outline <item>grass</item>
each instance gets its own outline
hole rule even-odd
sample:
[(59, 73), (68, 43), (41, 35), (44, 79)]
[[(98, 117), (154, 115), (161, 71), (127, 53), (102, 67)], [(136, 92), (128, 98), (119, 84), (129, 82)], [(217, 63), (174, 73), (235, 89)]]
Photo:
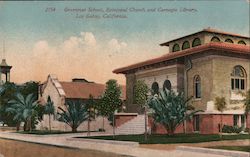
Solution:
[(214, 147), (209, 147), (207, 148), (217, 149), (230, 150), (239, 151), (250, 152), (250, 146), (218, 146)]
[(243, 134), (237, 135), (223, 135), (221, 140), (219, 135), (210, 135), (192, 134), (176, 134), (172, 136), (166, 135), (152, 135), (148, 136), (148, 140), (146, 141), (144, 141), (144, 135), (116, 135), (114, 140), (113, 137), (114, 136), (104, 136), (84, 137), (75, 137), (78, 138), (86, 138), (97, 139), (110, 140), (127, 141), (131, 141), (138, 142), (141, 144), (165, 144), (184, 143), (193, 143), (208, 142), (212, 141), (229, 140), (246, 139), (250, 139), (250, 136), (248, 135), (241, 135)]
[[(73, 132), (69, 131), (65, 131), (55, 130), (51, 130), (51, 132), (48, 130), (32, 130), (31, 132), (29, 131), (19, 131), (15, 133), (26, 134), (31, 134), (40, 135), (44, 135), (59, 134), (68, 134)], [(85, 133), (88, 131), (79, 131), (76, 133)], [(99, 132), (97, 131), (89, 131), (92, 132)]]

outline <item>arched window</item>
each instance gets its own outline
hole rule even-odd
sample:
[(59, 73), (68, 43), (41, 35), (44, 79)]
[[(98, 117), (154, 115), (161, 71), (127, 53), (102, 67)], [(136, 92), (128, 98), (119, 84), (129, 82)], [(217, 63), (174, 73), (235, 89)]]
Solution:
[(180, 48), (178, 44), (174, 44), (172, 52), (175, 52), (180, 50)]
[(195, 98), (201, 98), (201, 80), (199, 75), (196, 75), (194, 78), (194, 92)]
[(152, 88), (152, 95), (159, 94), (159, 86), (157, 82), (154, 82), (152, 85), (151, 90)]
[(240, 44), (246, 45), (246, 43), (242, 40), (241, 40), (237, 43)]
[(214, 36), (211, 40), (213, 42), (220, 42), (220, 39), (218, 37)]
[(225, 42), (232, 43), (234, 43), (233, 40), (230, 39), (226, 39)]
[(163, 86), (164, 91), (165, 89), (170, 90), (171, 90), (172, 86), (171, 87), (171, 82), (169, 80), (165, 80)]
[(182, 46), (182, 50), (184, 50), (190, 48), (190, 45), (188, 41), (185, 41)]
[(239, 65), (238, 65), (234, 67), (232, 72), (231, 75), (231, 89), (234, 90), (245, 90), (246, 88), (245, 89), (246, 83), (246, 77), (247, 79), (246, 73), (243, 67)]
[(201, 45), (201, 40), (199, 38), (195, 38), (192, 43), (192, 47), (198, 46)]

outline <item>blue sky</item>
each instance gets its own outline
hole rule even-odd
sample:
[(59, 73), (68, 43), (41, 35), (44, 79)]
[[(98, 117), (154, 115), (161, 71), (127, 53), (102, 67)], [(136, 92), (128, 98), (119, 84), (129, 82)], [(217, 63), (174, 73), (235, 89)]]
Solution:
[[(71, 2), (67, 1), (60, 1), (47, 2), (41, 1), (29, 2), (0, 2), (0, 41), (6, 40), (6, 55), (8, 63), (13, 66), (12, 74), (13, 81), (19, 82), (23, 82), (31, 80), (38, 80), (43, 81), (48, 73), (54, 73), (58, 75), (61, 80), (68, 80), (74, 77), (85, 77), (98, 82), (104, 82), (109, 78), (115, 78), (124, 84), (124, 77), (114, 75), (111, 71), (116, 68), (122, 66), (163, 54), (167, 52), (167, 48), (162, 48), (157, 44), (210, 27), (221, 30), (249, 36), (249, 4), (248, 0), (232, 1), (221, 0), (223, 1), (137, 1), (80, 1), (75, 1)], [(75, 19), (76, 13), (67, 13), (63, 10), (66, 8), (90, 8), (143, 8), (147, 9), (152, 8), (170, 8), (178, 9), (183, 8), (196, 9), (196, 12), (177, 12), (171, 13), (167, 12), (145, 13), (126, 13), (128, 18), (124, 19), (101, 19), (97, 20), (89, 19)], [(82, 72), (73, 72), (69, 69), (67, 75), (63, 73), (66, 70), (50, 69), (50, 67), (40, 67), (45, 69), (44, 73), (32, 75), (30, 73), (38, 70), (29, 68), (34, 66), (33, 62), (58, 65), (59, 68), (65, 69), (69, 67), (59, 65), (61, 63), (55, 59), (60, 55), (67, 58), (66, 62), (75, 62), (74, 58), (70, 54), (66, 55), (59, 53), (73, 53), (73, 49), (66, 51), (62, 48), (67, 41), (74, 44), (79, 52), (78, 56), (86, 56), (78, 59), (81, 64), (72, 66), (75, 68), (80, 66), (84, 66), (84, 62), (92, 59), (93, 63), (85, 65), (89, 67), (92, 64), (96, 64), (95, 68), (103, 69), (98, 78), (88, 70), (83, 68)], [(85, 47), (89, 37), (94, 40), (95, 44), (90, 46), (98, 48), (93, 49), (89, 47)], [(48, 7), (55, 7), (57, 11), (48, 13), (44, 11)], [(108, 43), (118, 48), (114, 53), (111, 47), (107, 47)], [(37, 53), (38, 49), (47, 51), (47, 54)], [(107, 66), (103, 66), (98, 62), (102, 61), (107, 62)], [(25, 64), (16, 58), (27, 60)], [(89, 51), (93, 52), (92, 58), (90, 58)], [(27, 75), (20, 77), (21, 73), (27, 73)], [(54, 56), (48, 56), (48, 55), (54, 52)], [(89, 32), (84, 34), (80, 35), (82, 32)], [(37, 59), (42, 57), (44, 60)], [(27, 72), (26, 68), (31, 70)], [(76, 37), (76, 41), (72, 37)], [(126, 60), (122, 60), (125, 56)], [(54, 60), (49, 62), (46, 60)]]

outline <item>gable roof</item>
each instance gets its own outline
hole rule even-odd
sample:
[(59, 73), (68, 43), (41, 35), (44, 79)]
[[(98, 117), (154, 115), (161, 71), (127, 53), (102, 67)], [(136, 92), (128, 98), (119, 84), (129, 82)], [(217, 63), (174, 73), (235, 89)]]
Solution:
[[(102, 96), (105, 90), (106, 86), (103, 84), (94, 83), (78, 82), (60, 82), (61, 85), (65, 93), (65, 97), (71, 99), (89, 99), (89, 96), (91, 95), (94, 97), (92, 98), (98, 99)], [(122, 94), (122, 99), (125, 99), (125, 86), (121, 86)]]
[[(40, 84), (41, 92), (43, 93), (45, 88), (46, 88), (49, 81), (50, 80), (60, 96), (60, 97), (64, 97), (70, 99), (89, 99), (90, 94), (91, 95), (95, 98), (93, 99), (98, 99), (101, 97), (105, 90), (106, 86), (103, 84), (96, 83), (90, 82), (71, 82), (59, 81), (55, 75), (49, 75), (47, 81), (43, 82), (45, 83)], [(121, 86), (121, 93), (122, 91), (121, 99), (125, 100), (126, 98), (126, 88), (125, 86)]]
[(88, 99), (91, 94), (94, 98), (99, 98), (103, 93), (105, 89), (105, 85), (101, 84), (94, 83), (76, 82), (60, 82), (65, 93), (65, 97), (67, 98), (71, 98), (78, 99), (76, 98), (84, 99)]
[(137, 63), (127, 66), (113, 70), (113, 73), (120, 74), (118, 73), (123, 73), (123, 74), (130, 70), (132, 70), (145, 66), (155, 64), (161, 62), (170, 60), (175, 59), (193, 54), (208, 50), (218, 50), (227, 51), (240, 54), (245, 54), (250, 55), (250, 46), (248, 45), (235, 44), (219, 42), (212, 42), (210, 43), (204, 44), (199, 46), (193, 47), (192, 48), (176, 52), (169, 53), (159, 57), (152, 59), (147, 60), (142, 62)]

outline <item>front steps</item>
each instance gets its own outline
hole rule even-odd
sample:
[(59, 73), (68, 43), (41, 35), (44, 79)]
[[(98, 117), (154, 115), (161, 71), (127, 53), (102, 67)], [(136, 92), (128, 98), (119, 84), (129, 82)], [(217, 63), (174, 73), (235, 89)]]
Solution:
[[(144, 134), (145, 130), (145, 119), (144, 115), (137, 115), (136, 117), (128, 121), (115, 129), (115, 133), (116, 135), (120, 135), (137, 134)], [(148, 130), (149, 132), (149, 128), (148, 126)]]

